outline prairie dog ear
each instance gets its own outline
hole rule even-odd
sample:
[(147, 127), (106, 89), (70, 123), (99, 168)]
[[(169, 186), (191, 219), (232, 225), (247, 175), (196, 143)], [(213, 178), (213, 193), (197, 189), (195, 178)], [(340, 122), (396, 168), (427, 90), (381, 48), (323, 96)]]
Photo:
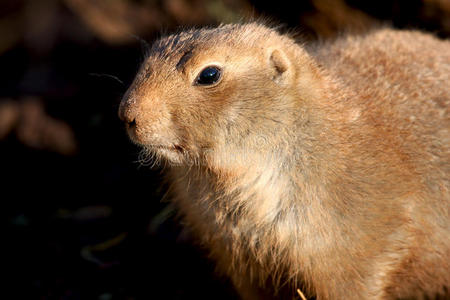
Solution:
[(278, 49), (274, 49), (270, 51), (269, 61), (271, 69), (272, 67), (273, 73), (273, 79), (276, 83), (280, 83), (286, 80), (287, 75), (289, 72), (290, 66), (291, 68), (290, 63), (287, 57), (284, 52)]

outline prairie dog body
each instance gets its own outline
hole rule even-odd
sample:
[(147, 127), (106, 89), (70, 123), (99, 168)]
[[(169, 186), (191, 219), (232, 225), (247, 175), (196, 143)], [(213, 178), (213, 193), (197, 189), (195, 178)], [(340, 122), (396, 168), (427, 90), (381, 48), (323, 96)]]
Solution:
[(167, 174), (172, 183), (171, 194), (186, 222), (201, 242), (209, 248), (221, 271), (229, 275), (243, 299), (292, 298), (297, 288), (318, 299), (420, 299), (437, 295), (450, 298), (450, 43), (419, 32), (381, 29), (361, 37), (347, 36), (332, 42), (303, 48), (288, 37), (258, 23), (241, 25), (225, 25), (217, 28), (186, 31), (163, 38), (155, 43), (135, 80), (122, 100), (119, 115), (126, 123), (131, 138), (155, 157), (168, 163)]

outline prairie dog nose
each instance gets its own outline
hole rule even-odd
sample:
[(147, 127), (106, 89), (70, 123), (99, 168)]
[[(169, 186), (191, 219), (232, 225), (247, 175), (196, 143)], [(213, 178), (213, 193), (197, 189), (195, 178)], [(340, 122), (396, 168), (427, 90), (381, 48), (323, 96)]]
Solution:
[(120, 119), (121, 120), (126, 123), (131, 124), (135, 123), (136, 115), (137, 117), (136, 106), (136, 102), (134, 98), (124, 97), (121, 102), (119, 108), (118, 115)]

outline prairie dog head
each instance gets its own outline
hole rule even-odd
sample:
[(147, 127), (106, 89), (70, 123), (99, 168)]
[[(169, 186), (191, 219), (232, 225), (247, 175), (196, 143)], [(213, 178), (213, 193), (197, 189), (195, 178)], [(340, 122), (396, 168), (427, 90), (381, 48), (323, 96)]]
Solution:
[(119, 116), (126, 124), (128, 132), (132, 140), (172, 163), (183, 163), (192, 158), (202, 158), (205, 154), (212, 155), (221, 151), (233, 152), (233, 149), (252, 149), (248, 151), (260, 151), (275, 145), (282, 131), (287, 129), (292, 122), (293, 116), (292, 110), (298, 105), (299, 99), (308, 97), (308, 93), (299, 93), (299, 87), (308, 85), (313, 72), (309, 70), (312, 66), (308, 55), (290, 39), (264, 26), (253, 23), (244, 25), (225, 25), (217, 28), (193, 30), (167, 36), (155, 42), (134, 81), (122, 100), (119, 111)]

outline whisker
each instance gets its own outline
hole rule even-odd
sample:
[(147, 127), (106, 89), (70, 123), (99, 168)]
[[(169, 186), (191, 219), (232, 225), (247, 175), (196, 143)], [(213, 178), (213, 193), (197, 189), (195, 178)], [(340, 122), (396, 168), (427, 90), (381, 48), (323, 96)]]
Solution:
[(90, 76), (103, 77), (105, 77), (113, 79), (120, 83), (121, 85), (125, 85), (123, 84), (125, 83), (116, 76), (110, 74), (100, 73), (89, 73)]

